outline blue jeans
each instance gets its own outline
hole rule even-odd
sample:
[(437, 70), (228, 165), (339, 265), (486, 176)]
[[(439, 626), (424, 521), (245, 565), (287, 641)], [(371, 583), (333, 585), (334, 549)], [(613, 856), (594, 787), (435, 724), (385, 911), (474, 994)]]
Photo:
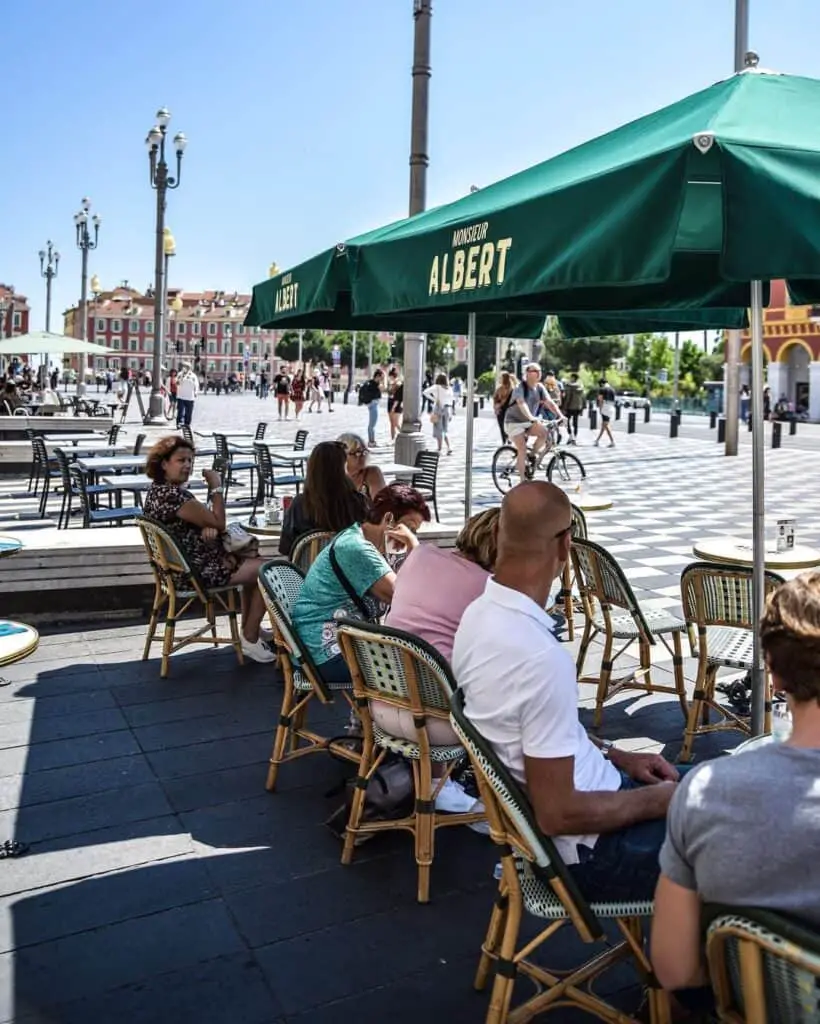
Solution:
[(191, 424), (194, 402), (193, 400), (185, 400), (177, 398), (177, 427), (185, 425), (190, 426)]
[(379, 402), (375, 400), (368, 403), (368, 442), (373, 445), (376, 439), (375, 434), (375, 430), (378, 419), (379, 407)]
[[(666, 834), (666, 818), (640, 822), (628, 827), (607, 833), (601, 833), (594, 847), (578, 846), (580, 862), (568, 868), (588, 902), (648, 900), (653, 898), (660, 871), (659, 852)], [(638, 788), (643, 786), (622, 773), (621, 790)], [(682, 766), (677, 769), (683, 775), (689, 766)]]

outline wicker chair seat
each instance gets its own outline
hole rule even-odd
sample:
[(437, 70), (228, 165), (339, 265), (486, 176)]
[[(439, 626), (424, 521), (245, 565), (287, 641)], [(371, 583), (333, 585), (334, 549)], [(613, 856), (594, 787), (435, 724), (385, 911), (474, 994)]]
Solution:
[(742, 669), (751, 669), (753, 657), (753, 635), (750, 630), (732, 627), (716, 626), (708, 626), (706, 632), (707, 663), (712, 665)]
[[(373, 726), (374, 739), (377, 745), (412, 760), (421, 760), (421, 747), (416, 742), (396, 737), (384, 731), (374, 721)], [(430, 746), (430, 758), (432, 762), (445, 763), (457, 760), (465, 755), (464, 747), (459, 744), (452, 745)]]
[[(644, 610), (643, 616), (652, 634), (657, 635), (686, 631), (686, 625), (683, 620), (663, 610)], [(640, 634), (640, 629), (635, 619), (629, 612), (621, 614), (610, 614), (610, 620), (612, 624), (612, 636), (621, 639), (637, 638)], [(595, 627), (602, 632), (606, 632), (606, 620), (601, 612), (597, 611), (592, 617), (592, 621)]]
[[(551, 920), (570, 918), (567, 910), (552, 888), (534, 872), (532, 864), (524, 858), (515, 858), (524, 904), (529, 913), (540, 918)], [(594, 903), (589, 905), (593, 913), (600, 918), (652, 917), (653, 911), (653, 900), (640, 900), (639, 901)]]
[[(292, 662), (293, 670), (293, 684), (295, 689), (302, 692), (306, 692), (312, 690), (313, 686), (309, 679), (301, 669), (297, 661), (293, 658)], [(332, 691), (352, 691), (352, 682), (328, 682), (323, 680), (326, 689)]]

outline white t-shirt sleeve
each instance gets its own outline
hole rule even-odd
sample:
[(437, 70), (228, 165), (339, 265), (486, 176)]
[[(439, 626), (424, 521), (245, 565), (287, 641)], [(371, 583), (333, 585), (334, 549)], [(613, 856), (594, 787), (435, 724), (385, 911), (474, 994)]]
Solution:
[(565, 652), (556, 652), (556, 664), (551, 666), (548, 684), (544, 673), (539, 673), (538, 664), (533, 666), (533, 678), (529, 683), (526, 696), (521, 705), (521, 722), (522, 750), (526, 757), (552, 759), (576, 756), (578, 745), (577, 683), (574, 663)]

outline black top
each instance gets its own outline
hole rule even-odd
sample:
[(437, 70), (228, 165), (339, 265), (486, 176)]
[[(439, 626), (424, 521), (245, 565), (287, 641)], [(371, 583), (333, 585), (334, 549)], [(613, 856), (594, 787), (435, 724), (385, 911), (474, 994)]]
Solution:
[(284, 514), (279, 546), (279, 553), (285, 556), (289, 556), (300, 537), (319, 528), (306, 515), (304, 494), (298, 494)]

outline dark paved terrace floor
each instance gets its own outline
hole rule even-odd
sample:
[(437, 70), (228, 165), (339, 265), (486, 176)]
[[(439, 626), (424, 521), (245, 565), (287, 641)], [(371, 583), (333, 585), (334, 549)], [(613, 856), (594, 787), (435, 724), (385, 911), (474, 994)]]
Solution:
[[(236, 667), (232, 651), (207, 649), (175, 657), (170, 680), (160, 681), (158, 660), (141, 663), (142, 623), (43, 637), (36, 655), (0, 673), (9, 683), (0, 689), (0, 839), (13, 836), (32, 845), (28, 856), (0, 861), (0, 1020), (31, 1024), (184, 1022), (241, 1024), (444, 1021), (454, 1024), (483, 1021), (488, 997), (473, 992), (471, 982), (494, 891), (492, 871), (496, 856), (489, 840), (463, 829), (440, 832), (428, 907), (415, 904), (415, 869), (409, 836), (377, 838), (358, 851), (353, 867), (341, 867), (339, 841), (321, 824), (341, 799), (324, 795), (341, 777), (341, 767), (322, 754), (283, 768), (277, 794), (265, 793), (264, 782), (280, 689), (267, 666)], [(633, 737), (632, 745), (664, 747), (674, 756), (681, 734), (680, 711), (673, 700), (632, 699), (607, 709), (604, 734)], [(630, 978), (613, 976), (609, 983), (628, 1002)], [(573, 946), (562, 939), (552, 958), (571, 959)], [(584, 1016), (559, 1010), (549, 1020), (580, 1021)], [(339, 716), (339, 709), (320, 709), (315, 719)], [(700, 756), (726, 742), (699, 745)]]

